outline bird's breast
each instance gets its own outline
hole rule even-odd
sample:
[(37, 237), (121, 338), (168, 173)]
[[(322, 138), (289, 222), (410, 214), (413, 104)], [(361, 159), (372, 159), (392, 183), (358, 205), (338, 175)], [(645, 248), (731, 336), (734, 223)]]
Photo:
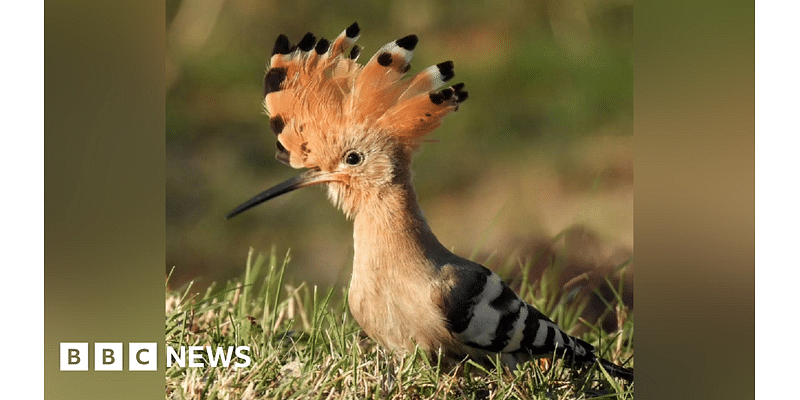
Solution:
[(446, 348), (452, 337), (448, 331), (443, 313), (431, 299), (436, 293), (435, 281), (430, 278), (411, 271), (401, 266), (397, 266), (391, 270), (384, 268), (354, 268), (349, 295), (349, 304), (352, 315), (367, 334), (385, 348), (392, 350), (411, 351), (417, 345), (424, 350), (435, 351), (442, 347)]

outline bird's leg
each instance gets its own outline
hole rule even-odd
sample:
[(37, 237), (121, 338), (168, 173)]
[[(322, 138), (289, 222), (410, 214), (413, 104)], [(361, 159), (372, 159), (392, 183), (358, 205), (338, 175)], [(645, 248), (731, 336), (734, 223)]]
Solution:
[[(394, 361), (394, 356), (381, 346), (378, 346), (378, 363), (379, 371), (381, 371), (381, 378), (380, 385), (382, 397), (387, 398), (394, 389), (396, 384), (396, 369)], [(382, 359), (384, 365), (380, 365)]]

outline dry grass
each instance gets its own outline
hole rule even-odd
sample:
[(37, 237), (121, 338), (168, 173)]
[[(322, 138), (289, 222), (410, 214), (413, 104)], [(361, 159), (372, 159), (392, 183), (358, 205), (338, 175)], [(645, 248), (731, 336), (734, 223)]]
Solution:
[[(186, 368), (174, 364), (166, 372), (166, 399), (284, 399), (288, 398), (431, 399), (459, 398), (476, 399), (546, 399), (633, 398), (633, 386), (613, 379), (597, 370), (577, 372), (562, 366), (560, 360), (553, 363), (527, 363), (514, 372), (504, 368), (486, 370), (468, 360), (452, 371), (442, 368), (439, 359), (431, 359), (422, 351), (398, 357), (389, 356), (366, 337), (347, 311), (344, 290), (321, 291), (303, 284), (296, 287), (284, 283), (283, 276), (289, 260), (288, 253), (281, 264), (273, 249), (270, 257), (249, 255), (244, 277), (221, 287), (211, 286), (204, 295), (189, 296), (191, 285), (180, 292), (168, 289), (166, 299), (166, 341), (169, 346), (251, 346), (252, 364), (247, 368), (215, 367)], [(580, 336), (596, 346), (605, 358), (633, 366), (633, 313), (624, 306), (619, 296), (607, 305), (617, 316), (618, 331), (612, 333), (602, 332), (599, 323), (591, 324), (579, 317), (588, 301), (587, 296), (576, 296), (574, 290), (564, 291), (546, 274), (522, 288), (524, 298), (545, 312), (570, 333), (587, 332)], [(620, 266), (618, 273), (624, 273), (625, 266)], [(623, 287), (612, 287), (615, 293)]]

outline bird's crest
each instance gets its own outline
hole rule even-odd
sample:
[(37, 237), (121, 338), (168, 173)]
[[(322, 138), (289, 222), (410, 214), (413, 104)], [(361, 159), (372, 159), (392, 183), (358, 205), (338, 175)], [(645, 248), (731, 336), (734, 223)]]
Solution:
[(278, 36), (264, 81), (265, 108), (270, 118), (270, 125), (278, 140), (278, 152), (276, 156), (282, 162), (295, 168), (320, 168), (326, 161), (326, 149), (339, 147), (350, 140), (349, 136), (368, 135), (390, 136), (409, 148), (416, 148), (424, 135), (436, 128), (446, 114), (457, 109), (459, 103), (468, 98), (462, 83), (435, 92), (454, 76), (452, 61), (447, 61), (428, 67), (409, 79), (401, 79), (410, 68), (411, 57), (418, 40), (416, 35), (409, 35), (386, 44), (363, 66), (357, 62), (360, 51), (359, 46), (354, 46), (360, 31), (358, 24), (354, 23), (331, 42), (323, 38), (318, 40), (309, 32), (293, 47), (285, 35)]

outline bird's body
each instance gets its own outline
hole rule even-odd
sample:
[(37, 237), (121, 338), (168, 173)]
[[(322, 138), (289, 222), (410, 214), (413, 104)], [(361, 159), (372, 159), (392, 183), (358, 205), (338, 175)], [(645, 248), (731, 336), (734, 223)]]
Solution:
[(433, 352), (443, 349), (447, 361), (456, 362), (467, 356), (484, 363), (493, 353), (501, 353), (503, 361), (512, 367), (533, 357), (553, 355), (557, 345), (570, 349), (577, 357), (586, 357), (591, 351), (591, 346), (566, 334), (544, 315), (522, 300), (493, 272), (481, 265), (453, 254), (442, 245), (431, 231), (418, 206), (409, 181), (368, 207), (369, 211), (356, 214), (354, 226), (355, 256), (349, 295), (350, 311), (366, 333), (387, 349), (405, 351), (418, 347)]
[(366, 333), (383, 347), (399, 353), (419, 348), (434, 353), (439, 352), (453, 364), (467, 357), (485, 364), (497, 353), (510, 368), (533, 358), (559, 355), (580, 366), (598, 362), (613, 374), (632, 381), (633, 372), (596, 357), (592, 345), (564, 333), (559, 327), (532, 306), (522, 301), (497, 275), (485, 267), (455, 255), (439, 242), (427, 223), (417, 201), (411, 178), (411, 157), (424, 135), (437, 127), (442, 117), (456, 108), (467, 96), (462, 84), (434, 92), (453, 76), (453, 63), (448, 61), (425, 69), (412, 79), (399, 80), (410, 67), (409, 61), (418, 39), (412, 34), (386, 45), (363, 67), (355, 63), (358, 47), (344, 58), (344, 50), (354, 42), (360, 31), (355, 23), (331, 43), (308, 34), (293, 49), (282, 34), (278, 39), (265, 80), (265, 105), (278, 140), (278, 159), (296, 168), (310, 168), (308, 172), (265, 191), (234, 210), (229, 217), (285, 192), (315, 184), (327, 184), (330, 200), (354, 220), (354, 263), (349, 295), (350, 312)]

